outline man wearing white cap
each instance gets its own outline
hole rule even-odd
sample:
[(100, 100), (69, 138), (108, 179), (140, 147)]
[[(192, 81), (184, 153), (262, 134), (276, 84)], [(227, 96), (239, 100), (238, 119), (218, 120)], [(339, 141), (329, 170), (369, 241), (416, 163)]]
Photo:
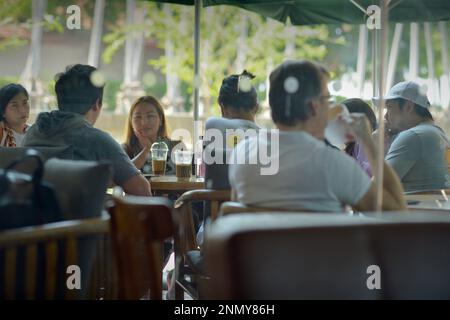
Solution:
[(385, 98), (387, 111), (385, 115), (386, 125), (392, 135), (399, 134), (392, 143), (387, 153), (385, 160), (396, 172), (402, 181), (405, 191), (415, 191), (441, 189), (449, 187), (446, 153), (448, 146), (448, 140), (443, 130), (434, 124), (434, 120), (429, 110), (430, 104), (425, 92), (417, 83), (410, 81), (398, 83), (391, 88)]

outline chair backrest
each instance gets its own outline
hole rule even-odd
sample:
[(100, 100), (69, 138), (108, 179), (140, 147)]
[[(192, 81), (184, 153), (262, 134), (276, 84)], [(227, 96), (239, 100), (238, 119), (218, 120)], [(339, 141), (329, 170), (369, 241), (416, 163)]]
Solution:
[[(41, 156), (43, 161), (45, 161), (51, 158), (69, 159), (73, 159), (73, 148), (70, 146), (64, 146), (60, 147), (27, 147), (5, 148), (0, 148), (0, 168), (4, 168), (8, 165), (15, 160), (25, 156), (27, 150), (32, 149), (38, 151)], [(15, 170), (26, 173), (30, 173), (30, 170), (34, 167), (34, 163), (30, 163), (33, 167), (30, 168), (28, 163), (26, 163), (17, 166)]]
[(164, 240), (173, 235), (174, 229), (172, 219), (171, 204), (168, 199), (160, 197), (149, 198), (145, 197), (125, 196), (127, 197), (113, 197), (109, 210), (111, 217), (111, 234), (119, 278), (119, 299), (140, 299), (150, 291), (150, 299), (162, 300), (162, 284), (163, 254), (162, 249)]
[(210, 299), (410, 299), (450, 298), (450, 250), (450, 218), (410, 220), (408, 215), (394, 221), (357, 217), (308, 214), (289, 215), (277, 214), (250, 214), (224, 216), (212, 225), (205, 243), (205, 264), (212, 283), (207, 288), (206, 297)]
[(44, 175), (44, 180), (52, 184), (56, 191), (57, 196), (64, 219), (77, 219), (100, 216), (104, 207), (106, 191), (112, 175), (111, 169), (108, 163), (89, 161), (80, 161), (56, 159), (51, 159), (45, 162)]
[[(0, 299), (77, 299), (100, 298), (92, 295), (98, 293), (97, 288), (91, 288), (91, 277), (94, 266), (94, 256), (96, 252), (92, 246), (100, 238), (104, 238), (109, 231), (109, 218), (95, 218), (94, 219), (76, 220), (60, 222), (5, 231), (0, 233)], [(78, 270), (73, 269), (69, 266), (78, 266)], [(82, 287), (78, 289), (77, 280)], [(74, 287), (69, 288), (68, 284)]]
[(222, 159), (221, 163), (210, 163), (212, 164), (206, 163), (205, 166), (205, 184), (206, 188), (210, 189), (219, 190), (230, 190), (231, 188), (228, 176), (228, 165), (226, 161), (227, 153), (226, 149), (215, 148), (211, 153), (213, 157), (217, 158)]

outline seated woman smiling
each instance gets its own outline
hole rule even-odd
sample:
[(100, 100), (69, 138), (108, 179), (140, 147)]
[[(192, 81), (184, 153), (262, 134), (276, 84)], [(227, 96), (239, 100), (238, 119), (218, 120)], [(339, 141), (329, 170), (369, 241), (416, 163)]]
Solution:
[(126, 129), (125, 143), (122, 146), (136, 167), (144, 173), (152, 173), (151, 148), (152, 144), (158, 141), (164, 142), (168, 147), (168, 154), (166, 164), (166, 174), (175, 174), (175, 167), (171, 160), (172, 149), (181, 141), (170, 140), (168, 136), (168, 128), (163, 108), (157, 99), (151, 96), (144, 96), (137, 99), (131, 106), (127, 122)]

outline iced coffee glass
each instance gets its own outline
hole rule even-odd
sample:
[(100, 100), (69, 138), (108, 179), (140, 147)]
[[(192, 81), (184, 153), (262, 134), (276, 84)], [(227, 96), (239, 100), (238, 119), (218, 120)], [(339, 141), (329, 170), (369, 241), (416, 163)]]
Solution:
[(186, 180), (190, 179), (190, 178), (192, 174), (192, 161), (193, 153), (190, 151), (177, 150), (174, 154), (176, 169), (176, 175), (178, 179)]
[(152, 170), (153, 174), (158, 175), (164, 175), (165, 173), (167, 157), (168, 152), (168, 148), (167, 144), (161, 141), (152, 144), (151, 148)]

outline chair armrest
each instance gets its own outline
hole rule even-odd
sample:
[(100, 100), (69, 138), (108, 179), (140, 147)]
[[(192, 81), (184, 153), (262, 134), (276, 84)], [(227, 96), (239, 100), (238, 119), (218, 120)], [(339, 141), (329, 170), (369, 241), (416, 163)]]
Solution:
[(224, 215), (240, 213), (244, 213), (267, 212), (272, 212), (276, 211), (289, 212), (311, 212), (313, 211), (302, 209), (298, 209), (292, 210), (294, 209), (278, 208), (271, 208), (265, 207), (249, 206), (238, 202), (228, 201), (221, 204), (219, 212), (219, 217)]
[(231, 199), (231, 190), (219, 190), (203, 189), (199, 189), (195, 190), (188, 191), (182, 194), (177, 200), (174, 205), (174, 208), (177, 209), (184, 205), (185, 203), (195, 201), (227, 201)]

